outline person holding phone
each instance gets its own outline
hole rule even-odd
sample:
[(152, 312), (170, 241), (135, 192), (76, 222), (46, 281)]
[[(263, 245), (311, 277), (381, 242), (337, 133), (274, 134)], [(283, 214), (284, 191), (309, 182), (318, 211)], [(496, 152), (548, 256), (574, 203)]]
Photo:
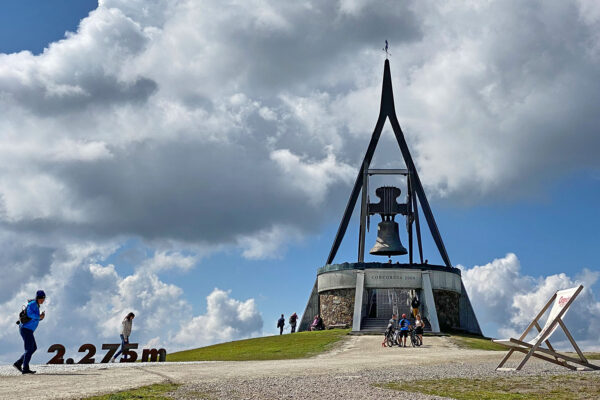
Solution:
[(132, 323), (135, 316), (134, 312), (129, 312), (122, 322), (121, 332), (120, 336), (121, 340), (121, 347), (117, 353), (114, 356), (111, 362), (116, 362), (117, 357), (122, 354), (125, 350), (125, 345), (129, 344), (129, 338), (131, 334), (132, 328)]
[(45, 318), (45, 311), (40, 314), (40, 305), (44, 303), (46, 296), (44, 290), (38, 290), (35, 299), (28, 302), (25, 312), (24, 319), (20, 320), (19, 327), (20, 333), (23, 338), (25, 353), (12, 365), (23, 374), (33, 374), (37, 371), (32, 371), (29, 365), (32, 355), (37, 349), (34, 333), (38, 326), (39, 322)]

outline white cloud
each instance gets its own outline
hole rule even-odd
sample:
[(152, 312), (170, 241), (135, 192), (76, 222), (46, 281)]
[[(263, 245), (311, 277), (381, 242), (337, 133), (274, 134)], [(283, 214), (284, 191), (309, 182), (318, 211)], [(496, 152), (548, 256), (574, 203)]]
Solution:
[[(159, 271), (192, 268), (194, 257), (178, 250), (164, 250), (166, 242), (221, 250), (236, 245), (248, 259), (281, 256), (282, 238), (295, 238), (321, 229), (345, 201), (376, 120), (382, 71), (383, 39), (390, 39), (397, 112), (428, 193), (458, 199), (468, 192), (470, 201), (519, 195), (562, 172), (598, 167), (600, 91), (591, 82), (600, 82), (599, 13), (593, 2), (449, 2), (443, 6), (433, 2), (308, 1), (294, 4), (262, 0), (239, 2), (176, 0), (101, 0), (97, 9), (81, 22), (78, 31), (51, 45), (39, 56), (30, 53), (0, 54), (0, 192), (0, 335), (5, 351), (21, 346), (12, 328), (15, 311), (42, 281), (50, 294), (47, 326), (57, 340), (67, 337), (74, 343), (94, 335), (113, 336), (113, 328), (126, 310), (138, 310), (137, 327), (186, 311), (181, 290), (160, 280)], [(521, 324), (529, 309), (561, 282), (595, 281), (593, 272), (581, 277), (528, 277), (521, 274), (515, 255), (464, 272), (481, 318), (500, 324)], [(120, 276), (117, 268), (101, 264), (127, 236), (150, 241), (156, 246), (155, 258), (129, 276)], [(589, 316), (588, 326), (575, 318), (578, 334), (590, 341), (598, 330), (598, 304), (589, 290), (585, 293), (580, 315)], [(216, 309), (247, 311), (257, 319), (253, 303), (232, 300), (219, 291), (212, 294)], [(397, 148), (385, 131), (375, 159), (380, 164), (400, 162)], [(167, 343), (180, 325), (161, 325), (162, 332), (138, 330), (142, 340)], [(194, 323), (218, 323), (208, 314)], [(80, 333), (68, 319), (77, 318)]]
[(368, 2), (364, 0), (340, 0), (339, 4), (340, 9), (342, 12), (354, 15), (358, 15), (361, 10), (368, 5)]
[(329, 150), (327, 157), (320, 161), (312, 161), (305, 160), (286, 149), (272, 151), (270, 156), (285, 173), (286, 179), (289, 179), (289, 184), (307, 197), (311, 203), (318, 205), (323, 202), (329, 186), (338, 181), (349, 183), (356, 176), (356, 168), (343, 163), (338, 163), (334, 154)]
[(469, 269), (459, 266), (462, 270), (463, 280), (473, 304), (477, 306), (478, 315), (482, 314), (483, 318), (498, 316), (499, 321), (504, 320), (507, 316), (512, 314), (511, 309), (514, 297), (518, 294), (528, 290), (533, 285), (533, 277), (521, 276), (520, 266), (520, 262), (515, 254), (509, 253), (503, 258), (494, 260), (486, 265), (480, 266), (475, 266)]
[(253, 260), (268, 259), (279, 259), (283, 257), (289, 243), (301, 241), (302, 237), (300, 233), (292, 228), (283, 226), (274, 226), (260, 232), (246, 236), (242, 236), (238, 238), (238, 244), (242, 249), (242, 257)]
[[(312, 1), (291, 5), (270, 1), (232, 2), (228, 7), (217, 1), (164, 0), (142, 1), (105, 0), (71, 33), (36, 56), (28, 52), (0, 55), (0, 155), (5, 162), (0, 168), (1, 220), (5, 229), (69, 236), (111, 238), (123, 234), (199, 243), (236, 245), (239, 237), (261, 236), (275, 225), (305, 234), (316, 230), (331, 219), (330, 206), (344, 201), (376, 120), (379, 99), (383, 38), (390, 39), (397, 110), (428, 193), (460, 199), (468, 192), (470, 201), (518, 195), (555, 174), (554, 164), (561, 163), (561, 172), (599, 166), (596, 158), (598, 115), (594, 106), (600, 99), (587, 83), (598, 81), (600, 58), (594, 56), (600, 28), (591, 2), (568, 3), (554, 2), (540, 7), (491, 2), (477, 5), (453, 1), (443, 7), (429, 2), (402, 3), (343, 1), (334, 4)], [(396, 145), (383, 138), (375, 160), (384, 164), (400, 162)], [(193, 219), (205, 224), (188, 224)]]
[(257, 336), (262, 333), (263, 323), (262, 317), (256, 307), (254, 299), (249, 299), (243, 302), (230, 297), (230, 292), (215, 288), (207, 298), (207, 310), (206, 314), (195, 317), (183, 325), (173, 341), (183, 347), (197, 347), (219, 342), (229, 341), (251, 336)]
[[(497, 337), (519, 336), (556, 291), (584, 284), (584, 290), (573, 304), (565, 319), (566, 325), (579, 344), (589, 351), (600, 349), (597, 332), (600, 327), (600, 303), (591, 288), (597, 281), (600, 276), (600, 272), (584, 269), (578, 276), (570, 277), (564, 273), (539, 277), (527, 276), (521, 272), (519, 260), (515, 254), (509, 253), (503, 258), (494, 260), (488, 264), (467, 269), (461, 266), (463, 280), (476, 314), (481, 325), (498, 326), (497, 332), (483, 330), (484, 334)], [(553, 340), (558, 348), (568, 349), (570, 345), (558, 330)]]
[[(215, 289), (207, 298), (207, 314), (193, 316), (191, 305), (185, 300), (183, 290), (175, 285), (163, 282), (156, 273), (175, 265), (183, 266), (194, 261), (186, 257), (161, 253), (141, 263), (132, 275), (121, 276), (113, 264), (105, 265), (99, 264), (119, 249), (113, 245), (102, 247), (89, 244), (69, 247), (67, 251), (55, 249), (49, 270), (39, 278), (25, 280), (20, 286), (16, 294), (0, 302), (0, 362), (8, 362), (17, 357), (22, 348), (22, 343), (15, 324), (21, 305), (34, 295), (36, 290), (45, 289), (48, 298), (43, 307), (47, 312), (47, 317), (40, 325), (37, 338), (40, 349), (34, 362), (45, 362), (45, 348), (54, 343), (64, 344), (72, 356), (76, 356), (75, 352), (82, 343), (93, 343), (99, 348), (100, 343), (118, 343), (120, 324), (126, 313), (132, 312), (136, 313), (132, 339), (140, 344), (140, 348), (151, 346), (165, 347), (169, 351), (258, 335), (262, 330), (262, 320), (253, 299), (240, 301), (230, 297), (228, 292)], [(202, 331), (190, 328), (191, 324), (196, 327), (201, 321), (204, 326)], [(191, 336), (203, 331), (206, 335), (195, 339)]]
[(156, 272), (173, 269), (180, 269), (184, 271), (191, 270), (198, 261), (198, 257), (191, 255), (184, 255), (179, 252), (157, 251), (152, 258), (147, 260), (141, 264), (140, 268), (146, 271)]

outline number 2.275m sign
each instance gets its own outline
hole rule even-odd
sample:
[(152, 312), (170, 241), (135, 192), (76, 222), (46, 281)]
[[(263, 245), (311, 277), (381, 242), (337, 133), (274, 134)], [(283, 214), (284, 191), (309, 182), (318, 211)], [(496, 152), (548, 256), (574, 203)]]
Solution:
[[(48, 364), (75, 364), (74, 358), (68, 358), (64, 361), (66, 350), (64, 346), (60, 344), (53, 344), (47, 351), (51, 353), (56, 352), (56, 354), (52, 359), (48, 361)], [(142, 354), (141, 362), (154, 361), (162, 362), (166, 360), (166, 349), (143, 349)], [(76, 363), (80, 364), (95, 364), (96, 347), (92, 344), (85, 344), (80, 347), (78, 351), (82, 353), (86, 353), (84, 357)], [(138, 343), (130, 343), (124, 345), (123, 358), (120, 359), (120, 362), (133, 362), (137, 361), (138, 355), (134, 350), (138, 348)], [(102, 344), (102, 350), (108, 350), (100, 362), (103, 363), (108, 363), (122, 344)]]

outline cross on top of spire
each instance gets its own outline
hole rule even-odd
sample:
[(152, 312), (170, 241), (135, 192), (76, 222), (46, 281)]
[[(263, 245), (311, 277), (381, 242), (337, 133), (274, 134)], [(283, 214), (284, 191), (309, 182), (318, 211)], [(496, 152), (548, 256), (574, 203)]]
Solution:
[(385, 47), (381, 50), (385, 51), (386, 55), (386, 60), (389, 58), (387, 57), (391, 55), (391, 53), (389, 53), (389, 46), (387, 38), (385, 41)]

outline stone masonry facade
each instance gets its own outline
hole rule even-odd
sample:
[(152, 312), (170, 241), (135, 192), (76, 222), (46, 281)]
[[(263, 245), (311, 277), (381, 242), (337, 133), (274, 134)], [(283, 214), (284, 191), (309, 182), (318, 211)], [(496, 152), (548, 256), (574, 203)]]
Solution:
[(348, 328), (352, 326), (353, 315), (355, 296), (355, 289), (335, 289), (319, 293), (321, 315), (324, 324), (327, 328), (333, 325), (346, 325)]
[(434, 298), (437, 311), (438, 320), (440, 325), (440, 329), (442, 332), (461, 327), (460, 326), (459, 309), (459, 304), (460, 294), (452, 291), (442, 290), (433, 290)]

